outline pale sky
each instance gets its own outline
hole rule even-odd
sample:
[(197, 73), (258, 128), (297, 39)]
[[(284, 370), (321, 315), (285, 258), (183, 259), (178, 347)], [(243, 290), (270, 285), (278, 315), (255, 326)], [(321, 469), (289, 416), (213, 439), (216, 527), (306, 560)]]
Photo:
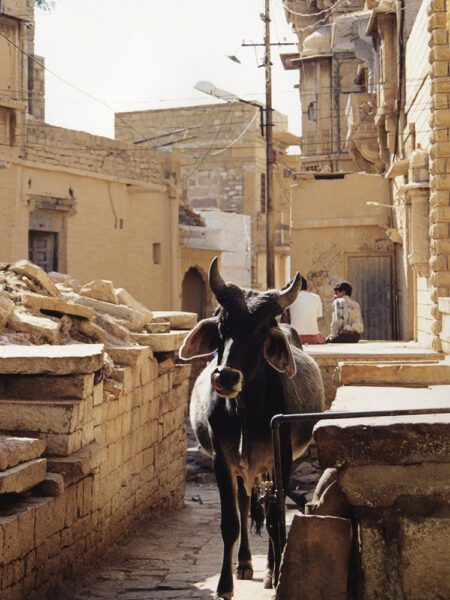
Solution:
[[(245, 99), (265, 101), (264, 69), (256, 66), (263, 63), (264, 49), (244, 48), (239, 49), (242, 41), (262, 43), (264, 39), (264, 24), (259, 15), (264, 11), (264, 0), (55, 0), (55, 7), (50, 13), (36, 9), (36, 54), (46, 58), (46, 67), (76, 87), (107, 104), (110, 108), (79, 92), (46, 71), (46, 120), (51, 124), (113, 137), (113, 111), (128, 111), (213, 103), (213, 98), (193, 89), (194, 84), (201, 79), (211, 81), (217, 87), (232, 92)], [(301, 116), (298, 90), (293, 87), (298, 81), (298, 71), (284, 71), (278, 52), (295, 52), (296, 46), (272, 47), (273, 77), (273, 107), (289, 117), (289, 130), (301, 136)], [(272, 21), (271, 42), (296, 42), (296, 37), (286, 22), (281, 0), (271, 0)], [(233, 63), (226, 56), (237, 52), (242, 64)]]

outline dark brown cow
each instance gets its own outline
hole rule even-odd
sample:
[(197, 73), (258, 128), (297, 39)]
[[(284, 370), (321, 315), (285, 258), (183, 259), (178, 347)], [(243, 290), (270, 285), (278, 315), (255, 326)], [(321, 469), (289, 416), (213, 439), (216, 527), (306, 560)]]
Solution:
[[(218, 315), (202, 320), (188, 335), (180, 351), (183, 360), (215, 353), (211, 361), (197, 378), (192, 394), (190, 412), (191, 423), (200, 444), (212, 458), (221, 500), (221, 528), (224, 547), (223, 563), (217, 590), (217, 598), (231, 600), (233, 593), (232, 558), (233, 548), (240, 534), (240, 542), (236, 575), (242, 579), (251, 579), (253, 574), (247, 527), (252, 488), (261, 481), (262, 473), (273, 473), (273, 454), (270, 424), (273, 415), (307, 412), (319, 412), (323, 410), (324, 394), (321, 376), (316, 363), (299, 348), (290, 345), (285, 333), (278, 325), (276, 319), (295, 299), (300, 289), (299, 273), (285, 291), (270, 290), (264, 293), (247, 289), (223, 281), (214, 258), (210, 268), (209, 280), (211, 288), (220, 306)], [(283, 479), (286, 485), (292, 460), (304, 452), (311, 440), (312, 425), (293, 423), (290, 427), (290, 435), (282, 436)], [(268, 574), (265, 580), (266, 587), (276, 584), (280, 560), (279, 516), (276, 504), (269, 503), (267, 527), (270, 538), (268, 560)]]

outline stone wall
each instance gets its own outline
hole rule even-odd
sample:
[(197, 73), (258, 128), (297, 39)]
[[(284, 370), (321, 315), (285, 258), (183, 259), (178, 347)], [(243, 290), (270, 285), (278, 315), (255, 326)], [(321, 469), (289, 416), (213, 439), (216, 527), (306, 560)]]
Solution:
[[(6, 434), (45, 438), (48, 445), (44, 455), (48, 471), (43, 482), (24, 476), (18, 481), (13, 471), (29, 463), (36, 464), (36, 453), (22, 457), (0, 473), (0, 491), (16, 492), (0, 496), (0, 595), (3, 600), (23, 600), (27, 598), (50, 598), (60, 581), (97, 556), (103, 555), (140, 520), (183, 505), (185, 479), (186, 437), (185, 421), (187, 410), (190, 365), (176, 365), (174, 352), (154, 352), (149, 348), (109, 348), (108, 353), (115, 363), (109, 379), (100, 382), (103, 362), (101, 346), (80, 344), (65, 346), (0, 346), (0, 412), (8, 417)], [(4, 489), (4, 481), (13, 481)]]
[(136, 147), (132, 144), (83, 132), (70, 130), (49, 125), (43, 122), (28, 122), (27, 127), (26, 147), (22, 157), (28, 161), (61, 167), (71, 168), (81, 171), (89, 171), (128, 180), (137, 180), (150, 181), (154, 183), (164, 183), (164, 172), (171, 169), (170, 165), (165, 165), (170, 158), (164, 153), (147, 149), (143, 150)]
[(430, 167), (430, 257), (431, 307), (433, 319), (430, 330), (433, 337), (433, 348), (441, 349), (440, 333), (442, 328), (442, 319), (439, 309), (439, 298), (450, 296), (450, 235), (449, 231), (450, 215), (450, 180), (448, 176), (450, 161), (450, 71), (449, 25), (450, 4), (445, 0), (431, 0), (428, 11), (429, 18), (428, 27), (430, 34), (430, 55), (429, 53), (431, 83), (430, 156), (431, 160)]

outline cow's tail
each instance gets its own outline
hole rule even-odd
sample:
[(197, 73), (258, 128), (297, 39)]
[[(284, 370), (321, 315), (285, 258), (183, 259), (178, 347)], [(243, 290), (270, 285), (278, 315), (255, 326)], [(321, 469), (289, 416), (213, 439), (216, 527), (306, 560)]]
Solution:
[(264, 498), (261, 496), (259, 486), (253, 486), (251, 494), (251, 504), (250, 508), (251, 524), (250, 528), (251, 532), (261, 536), (261, 531), (264, 524), (265, 517), (264, 502)]

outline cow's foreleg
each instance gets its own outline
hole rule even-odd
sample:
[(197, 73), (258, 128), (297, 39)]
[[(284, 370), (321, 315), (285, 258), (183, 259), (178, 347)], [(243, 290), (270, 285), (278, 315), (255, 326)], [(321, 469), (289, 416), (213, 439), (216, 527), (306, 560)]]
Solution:
[(220, 496), (221, 504), (221, 530), (224, 547), (223, 554), (223, 562), (217, 590), (217, 598), (227, 600), (231, 600), (233, 593), (233, 580), (232, 567), (233, 549), (236, 541), (239, 535), (239, 519), (237, 506), (235, 477), (232, 476), (230, 469), (222, 453), (216, 451), (214, 458), (214, 468)]
[(265, 589), (271, 589), (272, 587), (273, 574), (274, 564), (274, 557), (272, 541), (273, 540), (269, 539), (269, 543), (267, 560), (266, 567), (266, 573), (264, 577), (263, 584)]
[(237, 579), (253, 579), (253, 570), (251, 558), (251, 554), (248, 537), (248, 517), (250, 505), (250, 497), (248, 496), (241, 477), (237, 477), (238, 487), (238, 501), (240, 516), (240, 542), (238, 554), (238, 565), (236, 569), (236, 575)]
[[(273, 588), (277, 585), (281, 560), (281, 556), (286, 539), (285, 530), (285, 499), (284, 492), (280, 500), (280, 494), (275, 502), (271, 502), (267, 516), (267, 529), (272, 546), (273, 558), (273, 575), (272, 580)], [(292, 461), (292, 449), (290, 431), (290, 424), (285, 424), (281, 427), (280, 436), (280, 442), (283, 492), (287, 489)], [(268, 563), (271, 559), (269, 551)]]

